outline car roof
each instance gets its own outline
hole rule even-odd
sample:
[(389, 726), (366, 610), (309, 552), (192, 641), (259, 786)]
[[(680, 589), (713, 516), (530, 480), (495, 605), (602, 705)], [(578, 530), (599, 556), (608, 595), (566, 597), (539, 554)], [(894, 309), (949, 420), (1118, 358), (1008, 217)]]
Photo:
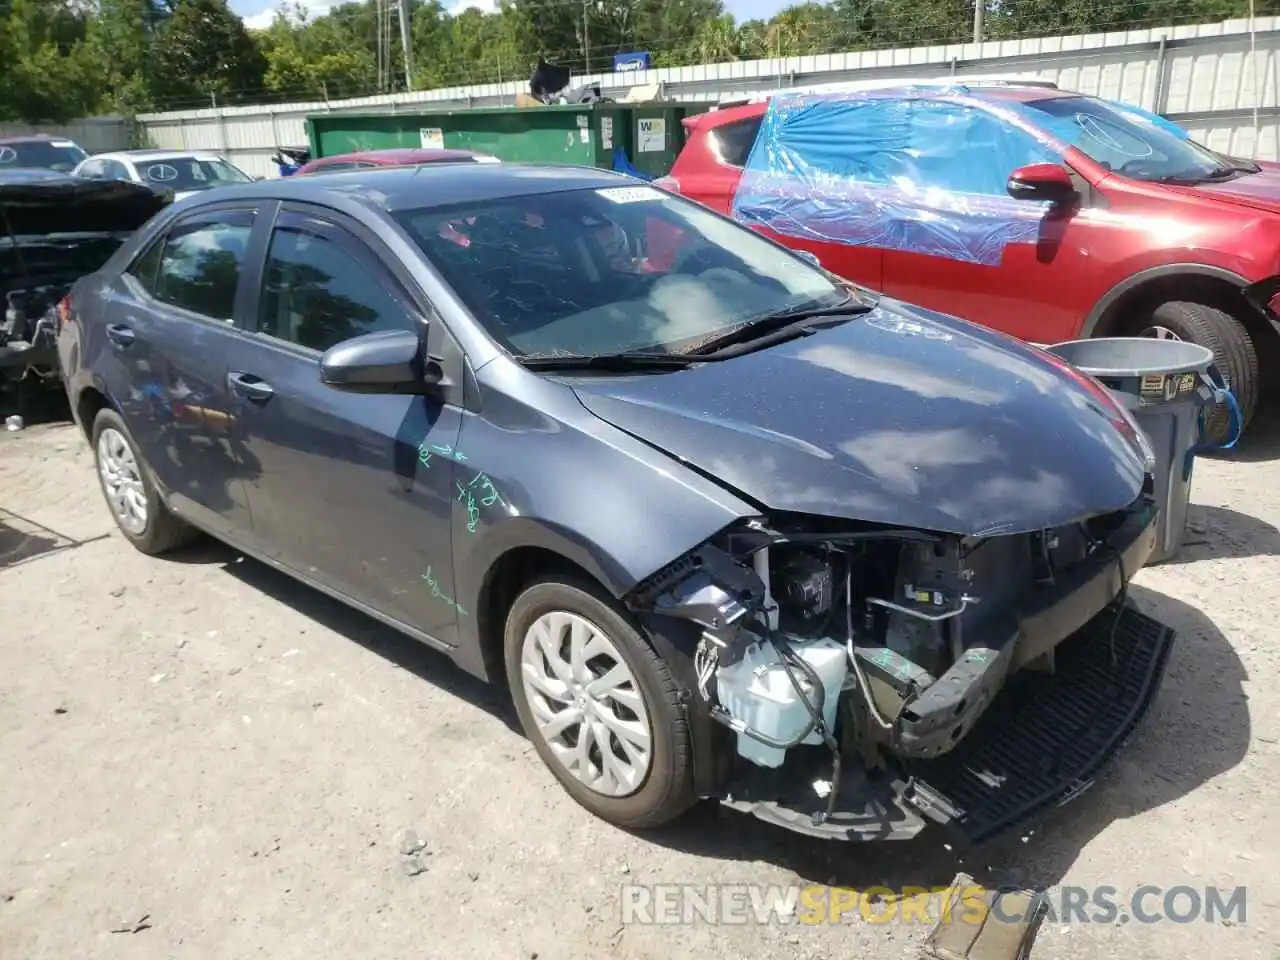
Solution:
[(46, 134), (29, 134), (0, 137), (0, 145), (7, 145), (33, 143), (51, 143), (55, 142), (72, 144), (76, 142), (68, 137), (57, 137)]
[(183, 158), (187, 157), (205, 159), (222, 159), (216, 151), (198, 150), (180, 150), (151, 148), (116, 151), (92, 155), (91, 159), (161, 160)]
[(444, 163), (429, 166), (388, 166), (330, 173), (322, 177), (287, 177), (214, 188), (182, 202), (184, 210), (231, 197), (275, 199), (328, 204), (332, 201), (345, 201), (391, 213), (399, 210), (450, 206), (454, 204), (623, 185), (639, 185), (643, 182), (602, 169), (569, 165)]
[(722, 99), (712, 110), (766, 102), (776, 96), (798, 94), (833, 94), (912, 87), (941, 89), (958, 86), (989, 88), (1012, 87), (1033, 87), (1039, 89), (1057, 89), (1056, 82), (1033, 76), (1008, 76), (976, 75), (964, 76), (949, 75), (929, 78), (902, 76), (801, 85), (762, 91)]
[(892, 92), (896, 90), (908, 90), (925, 99), (961, 92), (984, 99), (1014, 102), (1027, 102), (1046, 99), (1085, 96), (1079, 93), (1060, 89), (1048, 81), (986, 79), (944, 78), (933, 80), (909, 80), (851, 82), (782, 89), (742, 99), (724, 101), (710, 111), (687, 118), (684, 125), (692, 129), (705, 123), (708, 127), (716, 127), (741, 119), (763, 115), (774, 96), (795, 94), (820, 98), (864, 91)]

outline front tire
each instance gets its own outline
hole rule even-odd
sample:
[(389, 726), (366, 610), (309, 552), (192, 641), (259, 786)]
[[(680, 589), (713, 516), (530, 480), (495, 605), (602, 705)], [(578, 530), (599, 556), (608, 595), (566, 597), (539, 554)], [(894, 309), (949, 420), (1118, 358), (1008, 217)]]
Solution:
[[(1170, 337), (1204, 346), (1213, 352), (1215, 364), (1239, 405), (1241, 419), (1240, 430), (1246, 429), (1256, 410), (1260, 393), (1261, 373), (1255, 346), (1246, 328), (1239, 320), (1223, 310), (1208, 305), (1186, 301), (1170, 301), (1155, 307), (1141, 335)], [(1225, 405), (1216, 405), (1206, 418), (1204, 436), (1208, 443), (1222, 444), (1230, 440), (1230, 418)]]
[(168, 511), (152, 482), (149, 471), (121, 417), (113, 409), (103, 408), (94, 418), (91, 435), (99, 483), (111, 514), (121, 532), (134, 547), (145, 554), (158, 556), (192, 540), (198, 533)]
[(521, 724), (543, 761), (573, 798), (598, 817), (624, 828), (651, 828), (673, 820), (692, 804), (692, 764), (687, 714), (670, 669), (620, 607), (592, 583), (572, 578), (549, 578), (533, 583), (518, 596), (507, 615), (504, 639), (507, 676)]

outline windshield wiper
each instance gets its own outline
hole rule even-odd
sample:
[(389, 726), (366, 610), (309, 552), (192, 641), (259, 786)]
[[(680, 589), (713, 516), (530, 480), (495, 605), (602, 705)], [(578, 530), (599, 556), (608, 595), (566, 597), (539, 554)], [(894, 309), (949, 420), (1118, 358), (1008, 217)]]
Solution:
[(526, 368), (540, 370), (609, 370), (616, 371), (674, 369), (686, 368), (697, 361), (691, 356), (652, 352), (625, 352), (614, 354), (586, 355), (562, 354), (536, 354), (517, 357), (517, 361)]
[[(802, 335), (823, 326), (832, 325), (868, 311), (873, 308), (852, 293), (838, 304), (822, 307), (797, 307), (779, 311), (745, 322), (718, 335), (705, 340), (686, 353), (691, 356), (706, 357), (731, 346), (744, 345), (770, 336), (770, 343), (791, 335)], [(814, 323), (827, 318), (827, 323)]]

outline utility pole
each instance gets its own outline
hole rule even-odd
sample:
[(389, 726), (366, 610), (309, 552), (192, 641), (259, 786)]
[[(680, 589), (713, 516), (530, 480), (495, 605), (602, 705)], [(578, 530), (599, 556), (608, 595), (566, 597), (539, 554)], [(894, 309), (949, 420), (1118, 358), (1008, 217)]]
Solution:
[(410, 34), (408, 0), (399, 0), (398, 4), (400, 29), (404, 60), (406, 92), (413, 89), (412, 74), (412, 48)]
[(974, 0), (975, 4), (973, 23), (973, 43), (983, 43), (985, 0)]
[(589, 0), (583, 0), (583, 44), (584, 66), (584, 73), (589, 74), (590, 70), (589, 43), (589, 25), (588, 21), (589, 7)]

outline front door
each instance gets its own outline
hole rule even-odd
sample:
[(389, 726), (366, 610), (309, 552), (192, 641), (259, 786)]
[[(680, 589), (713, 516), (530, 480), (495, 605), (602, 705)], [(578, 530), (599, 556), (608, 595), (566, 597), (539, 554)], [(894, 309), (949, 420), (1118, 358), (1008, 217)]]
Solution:
[(239, 205), (207, 210), (175, 220), (112, 285), (106, 297), (105, 349), (113, 360), (103, 365), (110, 391), (144, 457), (175, 509), (212, 533), (244, 537), (252, 527), (241, 482), (247, 465), (235, 449), (227, 404), (226, 357), (243, 334), (233, 324), (235, 305), (257, 210), (251, 205)]
[(1075, 175), (1083, 203), (1049, 210), (1043, 203), (1013, 199), (1007, 192), (1008, 177), (1017, 167), (1034, 162), (1065, 163), (1063, 158), (1024, 128), (979, 107), (935, 100), (909, 101), (902, 153), (911, 190), (892, 190), (882, 207), (885, 238), (883, 291), (892, 297), (975, 322), (1031, 342), (1050, 343), (1073, 337), (1080, 318), (1072, 287), (1095, 268), (1089, 256), (1106, 224), (1089, 205), (1095, 194), (1086, 180)]
[[(259, 469), (249, 489), (256, 534), (274, 559), (311, 579), (446, 643), (456, 642), (457, 605), (453, 602), (451, 523), (454, 496), (453, 453), (460, 427), (460, 410), (442, 400), (417, 396), (363, 395), (339, 392), (319, 382), (319, 359), (326, 349), (358, 335), (389, 329), (411, 329), (427, 334), (421, 311), (396, 273), (391, 256), (371, 234), (333, 214), (285, 205), (272, 230), (255, 311), (256, 332), (230, 355), (228, 375), (240, 438)], [(448, 336), (437, 321), (430, 326), (431, 339)]]

